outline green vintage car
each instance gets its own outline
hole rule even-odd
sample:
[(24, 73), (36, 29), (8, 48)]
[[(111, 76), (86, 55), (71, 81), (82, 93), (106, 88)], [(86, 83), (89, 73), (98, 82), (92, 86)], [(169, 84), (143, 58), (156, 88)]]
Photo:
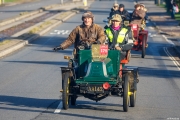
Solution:
[(128, 110), (129, 104), (133, 107), (135, 106), (136, 98), (137, 84), (139, 80), (138, 79), (138, 68), (132, 67), (125, 67), (125, 64), (129, 62), (128, 61), (125, 57), (125, 59), (120, 61), (121, 55), (120, 51), (116, 50), (109, 50), (107, 45), (103, 45), (93, 44), (91, 48), (92, 49), (79, 49), (77, 50), (74, 58), (70, 58), (69, 56), (64, 56), (66, 57), (64, 58), (69, 60), (68, 65), (68, 67), (61, 67), (62, 75), (62, 90), (60, 90), (62, 93), (62, 97), (63, 107), (64, 109), (68, 109), (70, 102), (72, 106), (76, 104), (76, 100), (79, 96), (83, 96), (89, 99), (96, 101), (96, 102), (101, 100), (109, 96), (118, 96), (123, 98), (123, 109), (126, 113)]

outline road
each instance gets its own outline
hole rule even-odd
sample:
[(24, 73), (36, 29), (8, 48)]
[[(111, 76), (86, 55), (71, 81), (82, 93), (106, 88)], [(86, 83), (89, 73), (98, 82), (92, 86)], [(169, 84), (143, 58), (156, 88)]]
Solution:
[[(23, 12), (32, 12), (30, 11), (36, 10), (44, 6), (45, 6), (53, 4), (61, 3), (61, 1), (59, 0), (37, 0), (33, 2), (31, 2), (20, 4), (15, 5), (11, 6), (8, 6), (0, 7), (0, 21), (6, 19), (11, 18), (18, 15)], [(69, 0), (64, 0), (62, 1), (66, 2)]]
[[(81, 19), (82, 13), (79, 13), (64, 23), (49, 32), (43, 36), (22, 49), (4, 58), (0, 59), (0, 93), (1, 91), (0, 100), (0, 115), (2, 120), (18, 120), (22, 119), (27, 120), (89, 120), (93, 119), (110, 120), (130, 119), (135, 120), (154, 120), (158, 119), (162, 120), (171, 119), (180, 120), (180, 80), (179, 82), (180, 74), (178, 69), (166, 53), (167, 53), (166, 49), (172, 46), (160, 35), (158, 35), (156, 30), (152, 28), (152, 24), (148, 23), (147, 29), (149, 30), (149, 35), (147, 53), (146, 57), (142, 60), (140, 52), (132, 51), (132, 57), (129, 64), (126, 66), (134, 66), (139, 67), (140, 81), (138, 84), (137, 99), (136, 107), (132, 108), (130, 107), (128, 112), (123, 112), (122, 102), (122, 98), (116, 97), (109, 97), (98, 102), (97, 103), (88, 99), (82, 97), (78, 98), (76, 106), (72, 106), (67, 110), (59, 109), (58, 113), (53, 113), (59, 108), (61, 108), (61, 95), (59, 91), (61, 88), (61, 75), (60, 66), (67, 66), (67, 61), (63, 59), (63, 55), (71, 55), (72, 47), (69, 48), (63, 51), (55, 52), (51, 51), (53, 47), (58, 45), (67, 37), (69, 32), (77, 25), (81, 24)], [(112, 1), (96, 1), (91, 5), (90, 10), (95, 14), (95, 23), (99, 24), (103, 27), (104, 25), (103, 20), (108, 16), (110, 8), (113, 3)], [(132, 10), (133, 6), (132, 0), (122, 1), (128, 10)]]

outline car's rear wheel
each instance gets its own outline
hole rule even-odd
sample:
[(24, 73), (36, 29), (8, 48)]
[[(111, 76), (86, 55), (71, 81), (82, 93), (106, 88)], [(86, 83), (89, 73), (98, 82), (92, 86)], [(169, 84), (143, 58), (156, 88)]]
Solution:
[(64, 73), (63, 82), (63, 90), (62, 95), (63, 109), (65, 109), (65, 110), (69, 108), (69, 91), (70, 83), (69, 72), (65, 72), (67, 73)]
[(136, 99), (136, 92), (135, 90), (131, 96), (130, 94), (130, 105), (131, 107), (135, 107)]
[(130, 91), (129, 82), (129, 75), (130, 74), (126, 73), (124, 79), (123, 92), (123, 109), (126, 113), (128, 111), (129, 105), (129, 95)]

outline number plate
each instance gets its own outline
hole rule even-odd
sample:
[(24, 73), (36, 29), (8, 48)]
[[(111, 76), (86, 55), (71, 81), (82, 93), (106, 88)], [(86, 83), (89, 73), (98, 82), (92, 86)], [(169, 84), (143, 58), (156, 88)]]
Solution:
[(97, 92), (95, 93), (99, 92), (103, 92), (104, 91), (103, 87), (99, 86), (88, 86), (87, 89), (88, 87), (88, 92)]

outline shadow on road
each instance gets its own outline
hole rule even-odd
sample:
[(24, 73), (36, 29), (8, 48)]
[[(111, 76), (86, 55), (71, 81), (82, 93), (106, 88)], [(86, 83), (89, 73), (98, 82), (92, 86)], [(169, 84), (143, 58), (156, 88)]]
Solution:
[[(22, 97), (16, 96), (12, 96), (0, 95), (0, 109), (5, 110), (12, 110), (19, 111), (36, 112), (42, 112), (42, 110), (39, 110), (35, 108), (51, 109), (56, 109), (57, 106), (52, 105), (54, 104), (58, 104), (59, 102), (59, 100), (55, 99), (46, 99), (34, 98)], [(3, 107), (3, 104), (7, 106), (10, 106), (8, 107)]]
[(22, 63), (35, 64), (40, 64), (53, 65), (62, 65), (63, 66), (67, 64), (67, 62), (63, 62), (49, 61), (4, 61), (7, 62), (11, 62), (18, 63)]
[[(180, 75), (178, 70), (174, 71), (170, 70), (172, 71), (168, 71), (166, 68), (165, 70), (163, 65), (161, 70), (161, 68), (153, 68), (143, 67), (139, 67), (140, 75), (141, 76), (145, 76), (149, 77), (147, 76), (158, 78), (163, 78), (167, 79), (180, 78)], [(159, 67), (161, 67), (160, 65)]]

